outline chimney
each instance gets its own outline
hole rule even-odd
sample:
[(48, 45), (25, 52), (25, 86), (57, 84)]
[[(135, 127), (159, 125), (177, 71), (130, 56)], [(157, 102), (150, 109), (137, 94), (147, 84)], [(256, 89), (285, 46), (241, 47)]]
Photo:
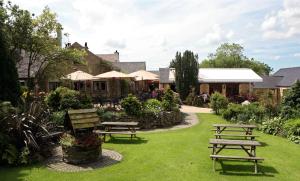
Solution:
[(88, 49), (87, 42), (85, 42), (85, 49)]
[(115, 62), (119, 62), (119, 52), (117, 50), (114, 52), (115, 58)]

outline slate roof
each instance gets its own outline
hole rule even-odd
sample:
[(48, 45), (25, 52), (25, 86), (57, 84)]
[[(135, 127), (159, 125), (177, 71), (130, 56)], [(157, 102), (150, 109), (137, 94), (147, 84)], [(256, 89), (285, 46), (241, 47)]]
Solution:
[(160, 84), (161, 83), (174, 83), (174, 80), (171, 80), (170, 77), (170, 68), (159, 68), (160, 77), (159, 75)]
[[(29, 56), (23, 49), (21, 52), (21, 57), (20, 61), (16, 63), (17, 71), (18, 71), (18, 75), (19, 79), (26, 79), (27, 77), (27, 72), (29, 60)], [(35, 77), (35, 76), (38, 71), (41, 64), (39, 61), (35, 61), (31, 67), (30, 76), (31, 78)]]
[(146, 70), (146, 62), (112, 62), (113, 66), (115, 66), (115, 67), (120, 69), (121, 72), (129, 74), (130, 73), (135, 72), (139, 70)]
[(119, 61), (119, 59), (117, 55), (115, 54), (97, 54), (95, 55), (103, 59), (104, 60), (111, 62), (115, 62)]
[(254, 88), (277, 88), (278, 83), (284, 78), (281, 76), (260, 76), (263, 78), (263, 82), (255, 82), (254, 84)]
[(275, 76), (281, 76), (283, 77), (281, 81), (276, 85), (279, 87), (289, 87), (293, 85), (297, 80), (300, 80), (300, 67), (292, 67), (288, 68), (284, 68), (280, 69), (272, 75)]
[(159, 76), (160, 74), (159, 70), (147, 70), (147, 71), (157, 75)]

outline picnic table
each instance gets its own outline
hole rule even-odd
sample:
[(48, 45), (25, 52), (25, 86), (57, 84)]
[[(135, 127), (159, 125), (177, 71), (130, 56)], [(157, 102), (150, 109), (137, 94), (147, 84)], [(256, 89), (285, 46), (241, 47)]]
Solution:
[[(252, 135), (253, 129), (257, 127), (256, 125), (239, 124), (213, 124), (213, 128), (214, 127), (216, 128), (212, 131), (214, 131), (218, 134), (220, 134), (224, 131), (237, 132), (244, 132), (246, 136), (247, 135)], [(232, 129), (226, 129), (228, 128), (234, 128)]]
[[(258, 141), (248, 140), (237, 140), (217, 139), (210, 139), (209, 143), (213, 145), (212, 148), (212, 153), (210, 156), (213, 160), (213, 168), (215, 172), (215, 161), (219, 159), (228, 160), (243, 160), (254, 161), (255, 171), (256, 174), (257, 172), (257, 162), (264, 159), (260, 157), (256, 157), (256, 147), (261, 145)], [(219, 155), (219, 153), (224, 149), (237, 149), (244, 150), (247, 154), (247, 156), (231, 156)]]
[(136, 127), (138, 126), (138, 122), (104, 122), (100, 124), (100, 125), (104, 127), (104, 131), (102, 130), (96, 130), (95, 133), (99, 134), (104, 136), (104, 141), (107, 134), (110, 136), (113, 134), (130, 135), (132, 140), (133, 137), (136, 137), (136, 130), (140, 128)]

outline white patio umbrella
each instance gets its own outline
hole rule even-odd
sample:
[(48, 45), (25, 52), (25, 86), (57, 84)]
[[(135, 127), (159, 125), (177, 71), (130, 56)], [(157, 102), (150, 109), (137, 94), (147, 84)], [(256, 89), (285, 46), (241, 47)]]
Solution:
[(94, 78), (104, 78), (108, 79), (113, 78), (134, 78), (134, 76), (120, 72), (116, 71), (111, 71), (109, 72), (108, 72), (94, 76)]
[(76, 71), (74, 72), (69, 74), (64, 77), (64, 79), (69, 79), (73, 81), (78, 81), (93, 80), (94, 78), (94, 76), (85, 72), (81, 71)]
[(155, 74), (144, 70), (140, 70), (129, 74), (130, 75), (134, 77), (136, 77), (134, 78), (138, 81), (145, 80), (150, 80), (154, 81), (159, 80), (159, 79), (158, 75)]

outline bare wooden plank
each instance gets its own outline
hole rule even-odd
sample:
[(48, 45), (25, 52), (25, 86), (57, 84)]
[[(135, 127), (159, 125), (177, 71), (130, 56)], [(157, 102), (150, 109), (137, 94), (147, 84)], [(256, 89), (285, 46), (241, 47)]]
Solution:
[(112, 131), (107, 131), (95, 130), (94, 133), (99, 134), (122, 134), (131, 135), (135, 135), (136, 133), (135, 132), (125, 131), (120, 132)]
[(73, 110), (75, 109), (71, 110), (68, 110), (68, 114), (77, 114), (80, 113), (78, 114), (83, 113), (89, 113), (98, 111), (94, 108), (90, 109), (79, 109)]
[[(224, 148), (222, 149), (230, 149), (243, 150), (243, 148), (239, 147), (241, 146), (237, 147), (231, 146), (227, 146)], [(244, 149), (249, 150), (251, 149), (249, 148), (244, 147)], [(213, 148), (213, 146), (208, 146), (208, 148)], [(219, 146), (217, 147), (215, 148), (223, 148)]]
[(70, 119), (74, 119), (89, 118), (97, 117), (99, 116), (95, 113), (88, 113), (86, 114), (73, 114), (69, 115)]
[(249, 146), (261, 146), (261, 145), (258, 141), (246, 140), (236, 140), (220, 139), (210, 139), (209, 143), (212, 144), (227, 145), (234, 145)]
[(111, 126), (109, 125), (114, 126), (137, 126), (138, 124), (138, 122), (104, 122), (100, 124), (102, 125), (106, 125)]
[(72, 125), (73, 127), (73, 129), (85, 128), (89, 128), (94, 127), (98, 124), (92, 123), (82, 123), (78, 124), (74, 124)]
[(98, 123), (99, 122), (99, 118), (97, 117), (93, 118), (88, 118), (75, 120), (71, 120), (72, 124), (88, 123)]

